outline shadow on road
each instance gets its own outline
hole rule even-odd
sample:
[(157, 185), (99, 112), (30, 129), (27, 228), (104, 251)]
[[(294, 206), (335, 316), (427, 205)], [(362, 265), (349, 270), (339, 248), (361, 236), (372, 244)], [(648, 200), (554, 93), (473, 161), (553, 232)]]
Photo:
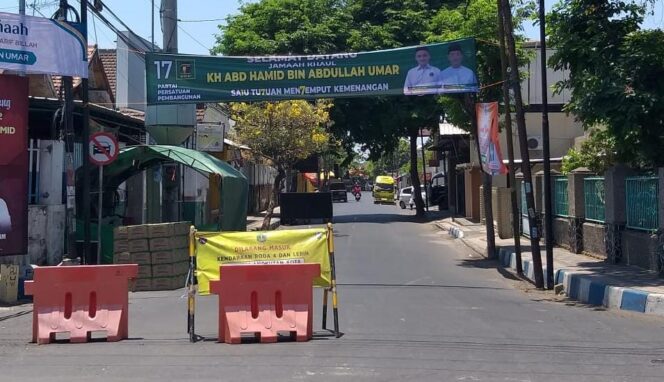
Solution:
[(443, 212), (433, 211), (428, 213), (423, 217), (418, 217), (414, 215), (405, 215), (394, 213), (361, 214), (357, 214), (336, 216), (333, 219), (333, 223), (337, 224), (350, 223), (366, 223), (387, 224), (395, 222), (416, 223), (428, 223), (442, 219), (447, 215)]
[(523, 279), (515, 275), (503, 267), (499, 265), (498, 260), (491, 260), (484, 258), (477, 258), (473, 259), (465, 259), (461, 260), (459, 266), (468, 268), (494, 269), (505, 278), (511, 280), (517, 281), (518, 280), (523, 280), (530, 281), (524, 277)]

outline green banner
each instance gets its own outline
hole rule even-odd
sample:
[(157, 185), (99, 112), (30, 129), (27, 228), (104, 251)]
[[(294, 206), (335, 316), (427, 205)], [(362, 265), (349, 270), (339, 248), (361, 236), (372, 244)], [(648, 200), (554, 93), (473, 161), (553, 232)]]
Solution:
[(158, 104), (276, 100), (394, 95), (414, 95), (477, 92), (475, 39), (464, 39), (450, 42), (370, 52), (307, 56), (273, 56), (251, 57), (199, 56), (190, 55), (151, 53), (146, 53), (147, 85), (147, 103), (151, 105)]

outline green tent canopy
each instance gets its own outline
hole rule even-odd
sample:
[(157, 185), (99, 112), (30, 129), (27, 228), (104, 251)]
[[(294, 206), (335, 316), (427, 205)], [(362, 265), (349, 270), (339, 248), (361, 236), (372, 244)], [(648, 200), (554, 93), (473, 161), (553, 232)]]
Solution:
[[(182, 164), (195, 170), (207, 176), (214, 175), (220, 178), (220, 194), (221, 216), (218, 228), (223, 231), (246, 231), (247, 202), (248, 198), (248, 182), (245, 176), (227, 163), (203, 152), (176, 146), (155, 145), (128, 146), (121, 150), (116, 160), (111, 164), (104, 167), (104, 189), (105, 195), (113, 195), (117, 189), (119, 185), (131, 177), (147, 169), (166, 162), (173, 162)], [(96, 166), (92, 166), (90, 177), (92, 191), (98, 186), (98, 172)], [(77, 196), (81, 195), (81, 167), (77, 172)], [(104, 202), (104, 212), (108, 203), (113, 203), (105, 197)], [(77, 200), (79, 215), (82, 208), (79, 197)], [(92, 199), (92, 204), (96, 207), (97, 201)]]

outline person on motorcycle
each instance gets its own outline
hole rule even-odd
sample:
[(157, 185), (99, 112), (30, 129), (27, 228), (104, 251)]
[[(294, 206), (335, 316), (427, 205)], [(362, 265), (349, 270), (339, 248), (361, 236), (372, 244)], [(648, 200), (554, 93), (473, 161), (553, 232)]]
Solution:
[(352, 194), (355, 195), (361, 193), (361, 187), (359, 183), (357, 182), (356, 182), (353, 187)]

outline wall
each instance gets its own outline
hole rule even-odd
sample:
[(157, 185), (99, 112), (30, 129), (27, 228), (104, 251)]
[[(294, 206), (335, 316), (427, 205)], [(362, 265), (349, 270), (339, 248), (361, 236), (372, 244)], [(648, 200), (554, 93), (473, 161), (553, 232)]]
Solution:
[(569, 222), (567, 218), (558, 217), (554, 217), (553, 226), (554, 244), (569, 249), (569, 240), (570, 226)]
[(625, 229), (622, 234), (622, 263), (629, 265), (634, 265), (654, 271), (657, 271), (658, 265), (656, 251), (657, 241), (655, 236), (647, 232), (627, 229)]
[[(541, 104), (542, 99), (541, 96), (542, 92), (541, 85), (541, 52), (536, 42), (526, 42), (523, 47), (528, 50), (530, 54), (533, 54), (532, 60), (520, 69), (528, 75), (521, 81), (521, 90), (524, 103), (529, 104)], [(571, 94), (569, 90), (565, 89), (561, 94), (554, 94), (552, 86), (548, 86), (548, 92), (547, 99), (550, 104), (563, 104), (569, 102)], [(552, 85), (568, 77), (568, 71), (558, 71), (551, 68), (547, 67), (547, 82)], [(555, 49), (546, 49), (547, 61), (554, 53)]]
[[(143, 56), (136, 52), (134, 47), (129, 47), (121, 38), (117, 38), (117, 63), (116, 106), (119, 108), (129, 108), (137, 110), (145, 111), (146, 84), (145, 71), (145, 61)], [(127, 31), (125, 34), (134, 44), (142, 49), (149, 50), (149, 43), (146, 44), (140, 37), (131, 37)]]
[(465, 207), (466, 217), (473, 221), (480, 222), (480, 196), (481, 176), (480, 168), (471, 168), (464, 171), (465, 180), (464, 178), (465, 190)]
[(603, 224), (585, 222), (583, 225), (583, 252), (594, 256), (598, 256), (602, 258), (606, 258), (605, 227)]

